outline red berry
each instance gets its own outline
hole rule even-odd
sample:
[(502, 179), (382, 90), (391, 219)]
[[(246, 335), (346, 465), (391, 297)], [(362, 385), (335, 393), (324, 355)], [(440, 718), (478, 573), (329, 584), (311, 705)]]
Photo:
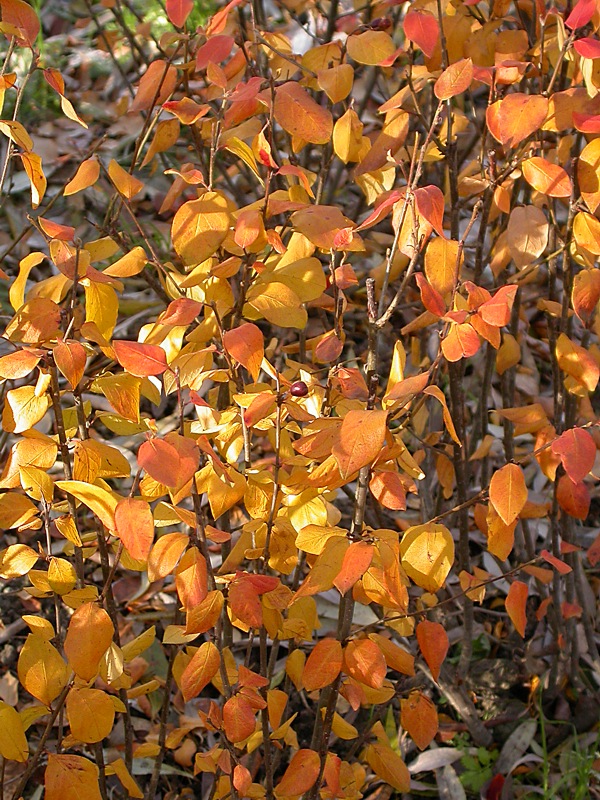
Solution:
[(290, 387), (290, 394), (295, 397), (305, 397), (308, 393), (308, 388), (307, 384), (303, 381), (295, 381)]

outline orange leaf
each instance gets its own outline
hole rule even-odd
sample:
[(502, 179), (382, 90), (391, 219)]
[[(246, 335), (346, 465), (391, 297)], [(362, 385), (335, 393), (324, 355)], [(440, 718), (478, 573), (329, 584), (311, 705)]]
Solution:
[(386, 508), (393, 510), (406, 510), (406, 490), (398, 472), (385, 470), (387, 471), (375, 471), (372, 476), (369, 483), (369, 488), (374, 497)]
[(137, 456), (139, 466), (145, 470), (154, 480), (171, 487), (176, 485), (180, 464), (179, 454), (173, 445), (162, 439), (154, 438), (141, 443)]
[(149, 345), (131, 341), (119, 340), (114, 340), (112, 344), (118, 363), (130, 374), (139, 377), (144, 377), (160, 375), (167, 369), (166, 353), (162, 348), (156, 345)]
[(372, 561), (374, 550), (373, 545), (366, 542), (359, 541), (351, 543), (344, 555), (340, 572), (334, 580), (334, 584), (342, 596), (362, 577), (369, 567)]
[(101, 658), (111, 644), (114, 632), (113, 625), (106, 611), (91, 601), (78, 607), (71, 618), (64, 644), (64, 650), (70, 666), (78, 677), (87, 682), (91, 681), (97, 674)]
[(482, 319), (488, 324), (497, 327), (502, 327), (509, 324), (516, 293), (518, 288), (516, 285), (508, 285), (502, 287), (494, 294), (492, 298), (486, 301), (479, 307), (478, 311)]
[(518, 633), (523, 637), (525, 636), (525, 630), (527, 619), (526, 608), (526, 604), (528, 596), (528, 588), (525, 583), (518, 581), (513, 581), (511, 585), (505, 601), (506, 610)]
[(167, 533), (160, 537), (152, 548), (148, 558), (148, 577), (151, 583), (167, 576), (173, 569), (179, 560), (183, 552), (189, 543), (189, 538), (186, 534), (180, 533)]
[(91, 186), (97, 181), (100, 173), (100, 167), (99, 163), (96, 159), (92, 158), (86, 160), (81, 163), (75, 175), (69, 183), (65, 186), (63, 194), (67, 196), (74, 194)]
[(262, 607), (258, 593), (249, 580), (235, 579), (230, 585), (228, 595), (229, 604), (233, 613), (244, 623), (252, 627), (260, 627), (263, 622), (263, 616)]
[(154, 522), (150, 506), (146, 501), (132, 498), (125, 498), (117, 504), (115, 511), (115, 535), (122, 541), (125, 548), (131, 557), (136, 560), (147, 561), (152, 546), (154, 535)]
[(384, 445), (386, 429), (387, 413), (383, 411), (367, 410), (352, 410), (347, 413), (339, 430), (338, 437), (332, 449), (332, 453), (337, 462), (341, 476), (345, 479), (376, 459)]
[(147, 110), (166, 101), (175, 88), (178, 78), (176, 67), (162, 60), (156, 60), (150, 64), (141, 79), (133, 102), (130, 108), (131, 113)]
[(594, 439), (587, 431), (581, 428), (573, 428), (566, 431), (551, 444), (552, 452), (560, 456), (562, 464), (569, 478), (575, 483), (582, 481), (587, 476), (594, 466), (597, 451)]
[(317, 104), (299, 84), (291, 81), (279, 86), (276, 90), (274, 108), (274, 118), (282, 128), (293, 136), (303, 141), (318, 144), (325, 144), (330, 141), (333, 130), (333, 119), (329, 110)]
[(187, 612), (202, 603), (208, 594), (208, 574), (206, 560), (196, 547), (191, 547), (184, 555), (178, 564), (175, 575), (176, 588), (183, 607)]
[(186, 702), (199, 695), (217, 673), (220, 667), (220, 655), (216, 646), (211, 642), (204, 642), (193, 655), (191, 660), (185, 668), (181, 676), (180, 684), (183, 696)]
[(387, 666), (384, 656), (376, 643), (369, 639), (350, 640), (344, 651), (344, 670), (353, 678), (375, 689), (379, 689), (383, 684), (387, 671)]
[(84, 373), (87, 359), (87, 355), (85, 349), (79, 342), (72, 340), (59, 341), (53, 351), (53, 355), (56, 365), (61, 373), (65, 376), (73, 388), (77, 387)]
[(186, 326), (192, 324), (202, 309), (202, 303), (188, 298), (180, 298), (170, 303), (166, 310), (160, 316), (157, 321), (160, 325), (182, 325)]
[(524, 161), (521, 166), (523, 175), (527, 181), (535, 190), (552, 197), (570, 197), (572, 192), (572, 186), (571, 181), (565, 170), (561, 167), (548, 161), (541, 157), (533, 157)]
[(277, 785), (275, 789), (275, 794), (277, 798), (295, 797), (307, 792), (312, 788), (320, 773), (320, 760), (319, 756), (315, 751), (307, 749), (300, 749), (293, 756), (281, 780)]
[(338, 677), (342, 667), (342, 648), (338, 639), (326, 638), (317, 643), (306, 661), (302, 675), (302, 684), (307, 691), (313, 691), (329, 685)]
[(494, 473), (490, 483), (489, 494), (490, 500), (498, 514), (506, 525), (510, 525), (518, 516), (527, 501), (527, 489), (522, 469), (517, 464), (508, 464)]
[(488, 107), (486, 115), (489, 129), (493, 136), (502, 144), (513, 148), (541, 127), (548, 113), (548, 99), (540, 95), (533, 95), (516, 92), (510, 94)]
[(463, 358), (467, 358), (476, 354), (480, 346), (480, 340), (477, 333), (470, 323), (452, 323), (448, 332), (441, 345), (443, 355), (449, 362), (456, 362)]
[(439, 729), (439, 721), (437, 712), (434, 704), (427, 696), (418, 691), (412, 691), (407, 699), (402, 699), (400, 721), (402, 726), (409, 734), (419, 749), (424, 750), (431, 742)]
[(232, 357), (249, 371), (255, 381), (257, 380), (264, 355), (264, 336), (258, 327), (251, 323), (245, 323), (237, 328), (225, 332), (223, 336), (223, 346)]
[(464, 92), (469, 88), (473, 79), (473, 64), (471, 58), (466, 58), (455, 62), (445, 69), (436, 81), (434, 85), (434, 93), (439, 100), (446, 100)]
[(438, 623), (425, 620), (417, 625), (416, 632), (417, 640), (422, 654), (430, 670), (435, 681), (438, 680), (441, 666), (446, 656), (449, 646), (448, 638), (444, 627)]
[(223, 707), (223, 722), (225, 733), (229, 741), (235, 744), (243, 741), (253, 734), (255, 729), (255, 712), (247, 699), (242, 695), (238, 694), (231, 697), (226, 701)]
[(44, 795), (47, 800), (77, 800), (84, 797), (88, 800), (102, 800), (99, 788), (99, 769), (93, 762), (86, 758), (75, 755), (49, 753), (45, 776), (45, 791)]

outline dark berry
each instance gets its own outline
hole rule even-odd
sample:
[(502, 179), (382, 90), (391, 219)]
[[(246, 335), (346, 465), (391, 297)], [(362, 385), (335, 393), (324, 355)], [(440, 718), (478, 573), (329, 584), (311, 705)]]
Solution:
[(296, 381), (291, 385), (289, 390), (291, 395), (295, 397), (305, 397), (308, 393), (308, 388), (307, 384), (303, 381)]
[(371, 21), (370, 26), (371, 30), (384, 31), (391, 27), (392, 23), (391, 19), (383, 18), (376, 18)]

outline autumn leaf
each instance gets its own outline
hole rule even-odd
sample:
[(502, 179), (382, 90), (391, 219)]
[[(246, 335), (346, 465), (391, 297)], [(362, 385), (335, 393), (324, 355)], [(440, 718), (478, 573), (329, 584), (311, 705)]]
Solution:
[(498, 514), (506, 525), (510, 525), (518, 516), (523, 509), (527, 500), (527, 489), (522, 469), (517, 464), (508, 464), (494, 473), (491, 480), (489, 492), (490, 500)]
[(513, 581), (510, 586), (506, 599), (506, 610), (517, 631), (521, 637), (525, 637), (525, 631), (527, 620), (526, 604), (528, 595), (528, 589), (527, 585), (520, 581)]
[(159, 346), (115, 339), (112, 344), (118, 362), (129, 374), (140, 377), (160, 375), (168, 368), (165, 351)]
[(307, 691), (313, 691), (329, 685), (338, 677), (342, 667), (342, 648), (340, 643), (337, 639), (325, 638), (318, 642), (311, 652), (304, 666), (302, 674), (302, 684)]
[(385, 439), (387, 413), (383, 411), (364, 411), (352, 410), (345, 416), (332, 452), (337, 462), (342, 477), (346, 478), (360, 469), (374, 461), (381, 450)]
[(440, 670), (446, 656), (449, 646), (448, 638), (445, 629), (440, 623), (425, 620), (418, 623), (416, 630), (417, 641), (422, 654), (430, 670), (435, 681), (439, 679)]

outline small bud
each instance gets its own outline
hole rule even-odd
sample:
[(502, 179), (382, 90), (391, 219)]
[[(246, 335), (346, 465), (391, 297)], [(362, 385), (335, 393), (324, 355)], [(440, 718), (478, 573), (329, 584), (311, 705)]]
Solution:
[(291, 385), (289, 390), (291, 395), (294, 397), (305, 397), (308, 393), (308, 388), (307, 384), (303, 381), (296, 381)]

